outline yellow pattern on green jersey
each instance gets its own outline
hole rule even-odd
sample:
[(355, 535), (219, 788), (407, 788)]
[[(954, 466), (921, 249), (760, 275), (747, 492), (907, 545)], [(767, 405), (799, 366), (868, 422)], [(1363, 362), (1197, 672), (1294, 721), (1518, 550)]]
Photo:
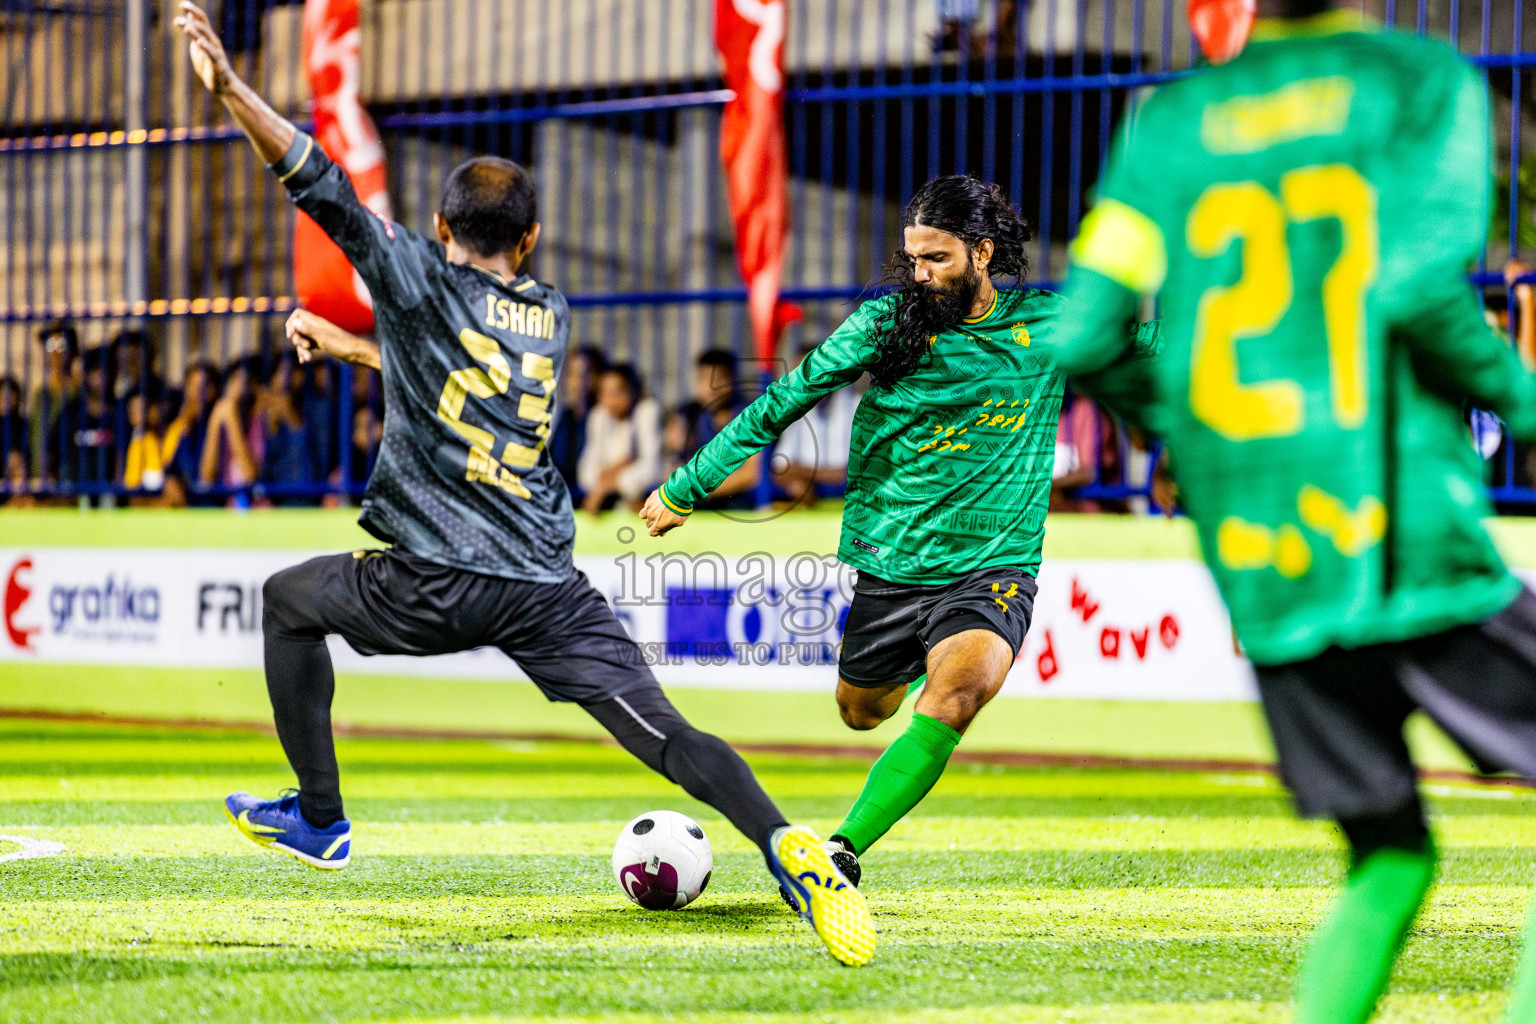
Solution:
[[(839, 560), (889, 580), (918, 584), (944, 584), (978, 569), (1011, 565), (1034, 575), (1039, 565), (1063, 386), (1041, 348), (1050, 341), (1062, 302), (1053, 292), (1003, 290), (986, 313), (936, 335), (928, 358), (892, 387), (871, 387), (862, 397), (853, 420)], [(864, 303), (796, 369), (772, 385), (662, 485), (661, 498), (674, 510), (683, 514), (828, 393), (857, 381), (875, 362), (879, 327), (894, 298), (887, 296)], [(1129, 336), (1143, 347), (1155, 343), (1156, 326), (1148, 324)]]

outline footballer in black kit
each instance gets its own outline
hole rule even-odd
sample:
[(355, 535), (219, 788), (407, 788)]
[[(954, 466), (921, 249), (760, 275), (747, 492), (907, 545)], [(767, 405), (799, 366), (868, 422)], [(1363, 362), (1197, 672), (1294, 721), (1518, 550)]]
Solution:
[(345, 172), (310, 138), (271, 110), (232, 70), (202, 10), (185, 0), (176, 24), (187, 34), (197, 76), (220, 98), (299, 208), (315, 220), (349, 259), (373, 297), (377, 343), (363, 341), (302, 310), (289, 320), (288, 330), (305, 359), (327, 353), (381, 369), (386, 411), (381, 449), (363, 499), (360, 523), (390, 548), (316, 558), (272, 576), (264, 586), (265, 671), (279, 738), (300, 783), (297, 792), (269, 802), (241, 792), (226, 799), (226, 812), (246, 837), (319, 868), (342, 868), (350, 861), (351, 827), (344, 814), (329, 714), (335, 682), (325, 637), (337, 633), (362, 654), (434, 655), (493, 645), (508, 654), (549, 699), (579, 704), (640, 760), (719, 812), (762, 849), (771, 872), (800, 899), (796, 907), (841, 962), (862, 965), (874, 953), (874, 929), (861, 895), (836, 871), (811, 830), (789, 825), (738, 754), (720, 739), (693, 728), (672, 706), (609, 605), (572, 563), (574, 524), (568, 490), (545, 450), (551, 403), (569, 336), (569, 309), (560, 291), (519, 271), (539, 236), (533, 181), (516, 163), (492, 157), (473, 158), (448, 176), (433, 241), (377, 216), (360, 203)]
[[(430, 240), (375, 215), (358, 201), (346, 173), (302, 132), (273, 169), (296, 205), (318, 223), (345, 253), (373, 296), (386, 414), (380, 451), (362, 502), (361, 523), (371, 534), (434, 562), (509, 579), (556, 584), (570, 575), (574, 527), (569, 495), (550, 459), (541, 456), (551, 417), (550, 402), (569, 338), (569, 309), (561, 292), (524, 274), (508, 279), (473, 262), (450, 262), (443, 241)], [(524, 257), (537, 237), (535, 192), (527, 172), (507, 161), (483, 157), (454, 169), (445, 187), (444, 217), (451, 231), (456, 219), (465, 244), (495, 244)]]

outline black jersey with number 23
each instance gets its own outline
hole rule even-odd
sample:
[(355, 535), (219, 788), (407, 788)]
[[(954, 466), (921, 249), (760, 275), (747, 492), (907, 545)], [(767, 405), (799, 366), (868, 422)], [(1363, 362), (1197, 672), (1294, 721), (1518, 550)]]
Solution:
[(376, 215), (359, 202), (347, 176), (307, 134), (300, 133), (287, 154), (273, 167), (298, 208), (314, 219), (344, 252), (372, 294), (386, 410), (381, 448), (363, 499), (360, 522), (370, 533), (424, 559), (489, 575), (554, 583), (570, 576), (574, 527), (568, 490), (544, 449), (551, 418), (551, 400), (569, 336), (569, 307), (562, 293), (525, 275), (509, 281), (473, 265), (448, 263), (443, 246)]

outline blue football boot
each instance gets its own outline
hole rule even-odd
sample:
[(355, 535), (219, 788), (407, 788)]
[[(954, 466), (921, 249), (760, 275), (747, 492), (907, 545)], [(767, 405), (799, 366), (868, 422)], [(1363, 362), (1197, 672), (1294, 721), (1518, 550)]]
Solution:
[(238, 792), (227, 797), (224, 803), (226, 814), (241, 834), (259, 846), (286, 853), (316, 869), (337, 870), (347, 867), (350, 859), (350, 822), (345, 818), (324, 829), (317, 829), (304, 820), (300, 812), (297, 790), (289, 789), (278, 800), (264, 801), (246, 792)]

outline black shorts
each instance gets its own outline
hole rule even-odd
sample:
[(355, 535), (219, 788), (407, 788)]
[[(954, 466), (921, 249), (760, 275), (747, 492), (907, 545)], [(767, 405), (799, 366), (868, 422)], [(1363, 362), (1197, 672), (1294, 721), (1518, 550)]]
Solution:
[(1536, 779), (1536, 596), (1524, 590), (1511, 606), (1481, 623), (1406, 642), (1348, 650), (1333, 648), (1308, 661), (1256, 668), (1260, 694), (1279, 757), (1280, 772), (1304, 816), (1343, 819), (1384, 816), (1418, 804), (1417, 776), (1403, 734), (1405, 720), (1414, 710), (1422, 710), (1452, 737), (1484, 772), (1505, 771)]
[(920, 585), (889, 582), (862, 570), (857, 573), (854, 597), (846, 619), (839, 660), (839, 677), (851, 685), (870, 688), (909, 684), (925, 673), (927, 652), (944, 639), (971, 629), (988, 629), (1003, 638), (1017, 657), (1030, 623), (1037, 584), (1033, 576), (1018, 568), (1005, 567), (977, 570), (947, 584)]
[(501, 649), (552, 700), (590, 705), (657, 684), (639, 649), (603, 597), (578, 570), (559, 584), (521, 581), (480, 574), (432, 562), (396, 549), (319, 557), (279, 573), (268, 582), (269, 592), (306, 594), (315, 627), (342, 636), (359, 654), (436, 655), (489, 646)]

